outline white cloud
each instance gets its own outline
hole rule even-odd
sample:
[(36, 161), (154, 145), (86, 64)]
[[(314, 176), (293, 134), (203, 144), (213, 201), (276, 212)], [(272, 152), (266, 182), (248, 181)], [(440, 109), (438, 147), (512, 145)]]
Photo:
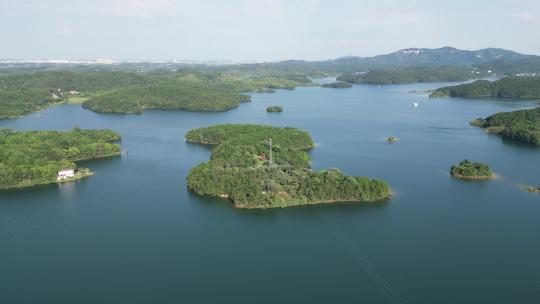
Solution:
[(528, 13), (512, 13), (510, 16), (514, 18), (528, 21), (532, 21), (536, 19), (536, 16), (532, 14)]
[(130, 16), (143, 17), (166, 14), (175, 3), (175, 1), (169, 0), (109, 0), (101, 3), (97, 9), (100, 15), (110, 16), (122, 16), (126, 17)]

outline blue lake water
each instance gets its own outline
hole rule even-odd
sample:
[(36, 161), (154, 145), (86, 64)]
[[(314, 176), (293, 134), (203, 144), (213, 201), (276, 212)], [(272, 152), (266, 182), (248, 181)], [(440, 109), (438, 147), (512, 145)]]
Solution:
[[(0, 120), (0, 126), (21, 130), (36, 129), (108, 128), (121, 132), (123, 149), (130, 152), (120, 157), (82, 163), (97, 173), (90, 178), (69, 184), (41, 186), (24, 190), (0, 192), (0, 303), (427, 303), (538, 303), (540, 299), (540, 195), (521, 190), (520, 185), (540, 185), (540, 149), (508, 142), (468, 125), (469, 120), (499, 112), (534, 107), (533, 101), (434, 99), (407, 91), (439, 87), (445, 84), (415, 84), (411, 85), (376, 86), (358, 85), (350, 89), (299, 88), (293, 91), (279, 91), (274, 94), (253, 94), (253, 101), (228, 112), (216, 113), (173, 111), (148, 111), (141, 115), (104, 115), (85, 110), (78, 105), (58, 106), (17, 119)], [(365, 175), (385, 179), (396, 193), (388, 202), (307, 206), (274, 210), (236, 210), (227, 201), (202, 197), (186, 190), (186, 177), (190, 168), (209, 159), (210, 151), (202, 146), (185, 143), (184, 134), (190, 129), (220, 123), (257, 123), (297, 127), (310, 131), (318, 146), (311, 151), (314, 169), (336, 167), (350, 175)], [(449, 166), (466, 158), (488, 163), (501, 178), (489, 181), (461, 181), (448, 177)], [(270, 105), (283, 105), (284, 113), (267, 114), (264, 109)], [(395, 143), (384, 142), (386, 136), (398, 136), (401, 140)]]

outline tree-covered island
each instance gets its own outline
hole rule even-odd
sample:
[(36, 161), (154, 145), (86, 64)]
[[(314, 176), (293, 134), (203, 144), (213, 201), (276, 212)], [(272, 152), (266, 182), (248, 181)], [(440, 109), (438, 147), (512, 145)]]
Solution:
[(471, 162), (468, 160), (464, 160), (457, 165), (453, 165), (450, 170), (451, 176), (462, 179), (489, 179), (495, 177), (488, 165), (481, 163)]
[(540, 107), (532, 109), (498, 113), (490, 116), (484, 119), (480, 118), (472, 121), (471, 124), (485, 129), (487, 132), (501, 135), (505, 139), (533, 145), (540, 146)]
[(59, 172), (63, 170), (75, 170), (75, 175), (65, 180), (73, 180), (85, 177), (93, 174), (88, 169), (78, 168), (76, 161), (103, 158), (120, 154), (121, 146), (115, 142), (121, 139), (119, 134), (110, 130), (83, 130), (76, 128), (69, 132), (51, 131), (15, 131), (11, 129), (0, 129), (0, 189), (19, 188), (58, 182)]
[(324, 84), (321, 84), (321, 87), (326, 88), (351, 88), (352, 86), (353, 85), (349, 83), (344, 81), (338, 81), (336, 82)]
[(233, 202), (236, 208), (271, 208), (323, 203), (341, 202), (372, 201), (380, 200), (391, 196), (391, 189), (385, 181), (363, 177), (347, 176), (336, 169), (313, 171), (310, 165), (310, 157), (304, 150), (312, 148), (314, 144), (308, 132), (293, 128), (284, 128), (260, 125), (251, 125), (234, 124), (230, 125), (219, 125), (191, 130), (186, 135), (187, 142), (214, 145), (210, 161), (201, 164), (191, 170), (188, 176), (188, 187), (199, 194), (227, 198)]
[(277, 106), (270, 106), (266, 108), (266, 112), (271, 113), (278, 113), (283, 112), (283, 107), (279, 106), (275, 105)]

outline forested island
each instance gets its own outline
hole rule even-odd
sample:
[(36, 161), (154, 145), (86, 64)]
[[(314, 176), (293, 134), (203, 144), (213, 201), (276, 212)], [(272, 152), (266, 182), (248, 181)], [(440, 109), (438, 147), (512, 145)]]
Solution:
[(182, 70), (178, 71), (154, 71), (145, 73), (100, 71), (57, 71), (0, 75), (0, 118), (12, 118), (43, 109), (50, 105), (76, 99), (82, 102), (84, 107), (93, 111), (111, 113), (140, 113), (146, 109), (186, 110), (195, 111), (222, 111), (237, 107), (241, 101), (250, 101), (250, 96), (245, 94), (252, 92), (272, 92), (276, 89), (293, 89), (298, 86), (306, 86), (315, 85), (306, 76), (276, 72), (263, 75), (210, 72), (204, 72), (196, 70)]
[(361, 177), (347, 176), (336, 169), (313, 171), (310, 165), (310, 157), (304, 150), (312, 148), (314, 144), (309, 134), (305, 131), (293, 128), (284, 128), (260, 125), (249, 125), (233, 124), (231, 125), (218, 125), (189, 131), (186, 135), (187, 142), (214, 145), (210, 161), (201, 164), (191, 170), (188, 176), (188, 187), (196, 193), (230, 199), (237, 208), (271, 208), (323, 203), (365, 201), (380, 200), (391, 196), (391, 189), (385, 181)]
[[(120, 154), (122, 148), (115, 142), (121, 139), (120, 134), (109, 130), (84, 130), (76, 128), (69, 132), (53, 131), (17, 131), (10, 129), (0, 129), (0, 189), (19, 188), (58, 182), (58, 171), (65, 169), (77, 169), (76, 161), (102, 158)], [(81, 178), (92, 174), (88, 169), (81, 169), (72, 179)]]
[(266, 108), (266, 111), (269, 113), (278, 113), (283, 112), (283, 107), (279, 106), (270, 106)]
[(540, 107), (526, 110), (521, 110), (510, 112), (497, 113), (486, 118), (485, 119), (479, 118), (471, 122), (472, 125), (484, 128), (486, 132), (499, 134), (504, 138), (510, 140), (538, 146), (540, 146)]
[(497, 98), (522, 99), (533, 99), (540, 98), (540, 77), (525, 76), (521, 77), (515, 76), (509, 76), (496, 81), (480, 80), (470, 83), (454, 86), (450, 86), (437, 89), (431, 93), (430, 97), (447, 97), (484, 98), (482, 97)]
[(353, 86), (349, 83), (344, 81), (338, 81), (336, 82), (324, 84), (321, 84), (321, 87), (326, 88), (350, 88)]
[(469, 160), (465, 160), (456, 165), (452, 166), (450, 171), (451, 176), (462, 179), (488, 179), (493, 178), (494, 175), (488, 165), (482, 163), (470, 162)]
[(338, 77), (337, 80), (359, 84), (400, 84), (426, 82), (442, 82), (463, 81), (473, 79), (480, 76), (480, 72), (471, 68), (455, 66), (438, 66), (436, 67), (408, 67), (396, 69), (380, 69), (374, 70), (364, 73), (344, 74)]

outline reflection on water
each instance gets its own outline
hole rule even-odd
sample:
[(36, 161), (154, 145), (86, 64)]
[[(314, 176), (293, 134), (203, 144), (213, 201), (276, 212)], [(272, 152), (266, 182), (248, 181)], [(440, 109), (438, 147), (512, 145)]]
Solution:
[[(80, 182), (84, 182), (81, 180), (78, 181), (73, 181), (61, 183), (58, 184), (59, 195), (61, 199), (61, 202), (65, 204), (63, 205), (68, 205), (72, 203), (73, 203), (76, 198), (77, 194), (77, 183)], [(88, 177), (86, 178), (90, 178), (92, 177)]]

